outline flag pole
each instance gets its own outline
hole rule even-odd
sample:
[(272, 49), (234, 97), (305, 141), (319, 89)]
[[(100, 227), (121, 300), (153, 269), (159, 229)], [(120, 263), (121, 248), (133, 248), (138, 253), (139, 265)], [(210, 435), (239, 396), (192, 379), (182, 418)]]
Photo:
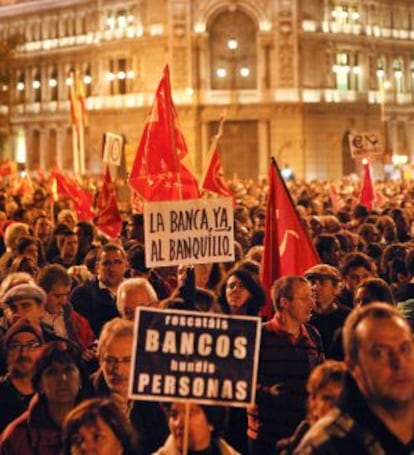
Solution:
[(84, 138), (84, 124), (83, 119), (80, 120), (79, 129), (79, 171), (80, 175), (84, 175), (85, 173), (85, 159)]
[[(224, 125), (226, 114), (226, 110), (222, 110), (224, 111), (220, 115), (218, 128), (216, 134), (213, 136), (208, 154), (208, 157), (206, 161), (209, 164), (211, 160), (215, 150), (217, 147), (219, 139), (222, 137)], [(204, 172), (204, 173), (200, 181), (201, 182), (200, 189), (202, 189), (202, 187), (206, 178), (206, 176), (208, 172), (208, 166), (206, 166)]]
[(167, 113), (169, 124), (170, 140), (173, 150), (172, 149), (174, 160), (174, 164), (176, 173), (178, 188), (178, 192), (179, 200), (183, 200), (183, 195), (181, 175), (179, 171), (179, 162), (177, 154), (176, 145), (175, 128), (173, 116), (173, 107), (171, 87), (169, 69), (169, 67), (167, 63), (165, 70), (167, 81), (167, 85), (170, 105)]
[(73, 169), (76, 176), (79, 172), (79, 146), (78, 133), (76, 125), (72, 125), (72, 137), (73, 157)]

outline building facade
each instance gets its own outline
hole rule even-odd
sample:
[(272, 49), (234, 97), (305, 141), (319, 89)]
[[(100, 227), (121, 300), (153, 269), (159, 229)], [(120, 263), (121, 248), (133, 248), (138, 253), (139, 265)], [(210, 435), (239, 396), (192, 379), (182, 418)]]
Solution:
[[(387, 137), (387, 152), (407, 156), (409, 162), (414, 155), (414, 3), (408, 0), (183, 0), (9, 0), (0, 2), (0, 44), (13, 47), (0, 59), (0, 143), (2, 159), (14, 159), (32, 169), (39, 165), (46, 170), (55, 163), (63, 169), (73, 169), (72, 136), (69, 114), (68, 87), (71, 72), (78, 74), (85, 86), (88, 121), (85, 135), (87, 171), (98, 172), (102, 169), (102, 135), (106, 131), (124, 134), (129, 145), (126, 162), (129, 167), (165, 63), (170, 65), (173, 96), (196, 173), (200, 175), (204, 168), (211, 140), (222, 112), (226, 109), (226, 123), (220, 145), (221, 158), (226, 176), (256, 179), (266, 175), (271, 154), (282, 165), (289, 165), (297, 176), (312, 179), (338, 178), (355, 170), (359, 165), (350, 156), (347, 137), (351, 131), (379, 131)], [(377, 158), (377, 168), (381, 169), (389, 156)]]

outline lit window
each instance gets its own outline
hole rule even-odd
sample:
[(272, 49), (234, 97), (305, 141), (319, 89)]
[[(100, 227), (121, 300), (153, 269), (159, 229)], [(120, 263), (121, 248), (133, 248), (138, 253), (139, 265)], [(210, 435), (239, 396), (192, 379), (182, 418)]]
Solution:
[(247, 67), (242, 67), (240, 70), (240, 75), (245, 78), (248, 77), (249, 77), (250, 73), (250, 69)]
[(238, 47), (238, 41), (235, 39), (230, 39), (227, 41), (227, 45), (230, 50), (236, 50)]
[(225, 68), (218, 68), (216, 73), (217, 75), (217, 77), (222, 78), (220, 79), (226, 78), (227, 74), (227, 72)]

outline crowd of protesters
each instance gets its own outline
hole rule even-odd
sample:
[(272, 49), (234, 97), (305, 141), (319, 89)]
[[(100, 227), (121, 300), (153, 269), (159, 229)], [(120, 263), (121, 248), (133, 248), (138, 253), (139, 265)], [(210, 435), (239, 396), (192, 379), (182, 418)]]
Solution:
[[(143, 215), (134, 212), (126, 199), (122, 203), (123, 229), (119, 238), (110, 240), (96, 230), (93, 222), (79, 220), (70, 199), (54, 200), (48, 181), (31, 180), (31, 191), (20, 192), (7, 183), (0, 191), (0, 455), (119, 454), (181, 454), (184, 449), (184, 405), (176, 402), (133, 401), (128, 398), (135, 310), (139, 306), (181, 309), (237, 315), (260, 316), (266, 299), (260, 280), (260, 267), (264, 246), (267, 182), (230, 182), (235, 200), (235, 262), (149, 269), (145, 264)], [(332, 191), (333, 182), (288, 182), (298, 212), (322, 261), (299, 275), (278, 278), (272, 286), (273, 319), (263, 321), (255, 405), (246, 409), (191, 404), (189, 415), (188, 454), (385, 454), (400, 455), (414, 453), (414, 357), (412, 333), (414, 318), (414, 186), (409, 182), (385, 182), (377, 185), (378, 206), (370, 211), (358, 201), (358, 184), (352, 177), (335, 183), (335, 198)]]

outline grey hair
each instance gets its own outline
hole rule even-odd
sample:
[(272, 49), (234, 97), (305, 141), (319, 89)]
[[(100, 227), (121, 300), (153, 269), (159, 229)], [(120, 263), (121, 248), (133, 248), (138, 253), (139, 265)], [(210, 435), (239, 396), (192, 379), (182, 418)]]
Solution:
[(158, 301), (158, 297), (155, 290), (151, 284), (146, 278), (140, 277), (136, 277), (132, 278), (129, 278), (121, 282), (117, 290), (117, 296), (116, 301), (118, 312), (123, 315), (123, 306), (121, 303), (123, 300), (122, 295), (127, 294), (132, 291), (138, 289), (144, 289), (147, 293), (150, 302), (154, 303)]
[(16, 250), (18, 242), (22, 236), (30, 234), (30, 229), (28, 224), (21, 222), (14, 222), (8, 226), (5, 231), (4, 237), (4, 241), (7, 248), (12, 251)]
[(105, 323), (103, 327), (99, 337), (98, 344), (98, 353), (100, 357), (105, 353), (108, 347), (114, 339), (130, 336), (132, 337), (134, 332), (134, 326), (133, 322), (117, 317)]

